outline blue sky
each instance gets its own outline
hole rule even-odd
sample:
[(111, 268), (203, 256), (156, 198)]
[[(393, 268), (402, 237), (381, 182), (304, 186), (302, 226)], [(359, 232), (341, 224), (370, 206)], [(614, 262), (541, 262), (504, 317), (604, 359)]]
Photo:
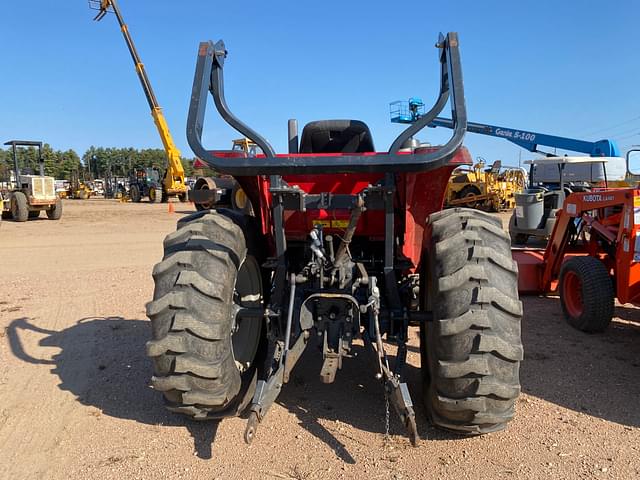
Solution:
[[(389, 123), (389, 102), (419, 95), (428, 104), (438, 92), (438, 67), (434, 43), (439, 31), (459, 31), (469, 120), (583, 139), (614, 138), (623, 149), (640, 142), (640, 4), (637, 0), (503, 1), (343, 1), (303, 2), (286, 1), (120, 0), (120, 5), (175, 138), (184, 155), (191, 156), (184, 133), (198, 42), (223, 38), (230, 53), (225, 67), (227, 99), (233, 111), (272, 142), (280, 153), (286, 150), (287, 118), (298, 118), (301, 126), (312, 119), (357, 118), (369, 123), (377, 150), (386, 150), (402, 127)], [(42, 139), (57, 149), (74, 148), (81, 155), (89, 145), (106, 146), (162, 147), (113, 14), (96, 24), (85, 0), (31, 0), (27, 2), (3, 2), (3, 26), (0, 32), (3, 68), (0, 78), (0, 138)], [(532, 155), (503, 140), (467, 134), (466, 143), (472, 154), (512, 165)], [(210, 106), (204, 144), (211, 148), (227, 148), (237, 135), (218, 118)], [(426, 130), (418, 138), (435, 143), (446, 141), (448, 130)]]

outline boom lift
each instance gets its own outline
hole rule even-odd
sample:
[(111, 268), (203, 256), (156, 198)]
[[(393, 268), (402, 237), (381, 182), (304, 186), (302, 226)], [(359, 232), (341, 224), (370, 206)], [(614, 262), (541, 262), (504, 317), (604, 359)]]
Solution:
[[(501, 138), (509, 141), (529, 151), (547, 155), (548, 154), (537, 149), (539, 145), (565, 150), (587, 154), (594, 157), (620, 157), (620, 151), (616, 143), (611, 140), (605, 139), (594, 142), (527, 131), (480, 123), (468, 122), (467, 127), (468, 132)], [(424, 104), (420, 98), (412, 97), (407, 102), (399, 101), (390, 103), (391, 123), (409, 124), (414, 123), (424, 115)], [(437, 127), (454, 128), (454, 123), (451, 119), (436, 117), (428, 126), (433, 128)]]
[(116, 0), (89, 0), (90, 7), (100, 10), (93, 20), (100, 21), (110, 10), (114, 13), (121, 28), (122, 33), (132, 58), (140, 81), (150, 108), (152, 116), (167, 155), (167, 167), (163, 177), (162, 186), (163, 199), (176, 195), (180, 201), (187, 201), (187, 189), (184, 171), (181, 161), (181, 153), (174, 142), (164, 115), (155, 95), (143, 64), (137, 52), (127, 26), (124, 21)]

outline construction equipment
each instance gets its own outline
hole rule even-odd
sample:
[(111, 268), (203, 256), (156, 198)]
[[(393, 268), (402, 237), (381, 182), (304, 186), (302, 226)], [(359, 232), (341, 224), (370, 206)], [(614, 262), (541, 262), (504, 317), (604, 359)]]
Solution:
[[(10, 174), (10, 178), (6, 179), (1, 183), (2, 197), (2, 216), (11, 218), (15, 221), (20, 222), (39, 217), (41, 211), (45, 211), (50, 220), (60, 220), (62, 213), (62, 201), (56, 194), (54, 177), (44, 176), (44, 160), (42, 154), (42, 142), (36, 141), (30, 141), (10, 140), (3, 145), (11, 146), (12, 150), (14, 167)], [(28, 172), (27, 168), (21, 169), (17, 151), (17, 147), (31, 147), (37, 149), (37, 159), (39, 166), (39, 174)]]
[[(201, 177), (197, 179), (193, 189), (189, 193), (189, 200), (194, 202), (197, 210), (205, 210), (215, 207), (229, 207), (249, 214), (252, 210), (252, 206), (248, 198), (238, 183), (230, 175), (222, 175), (214, 178), (210, 177)], [(231, 151), (218, 151), (217, 155), (235, 155), (252, 157), (257, 155), (262, 154), (261, 148), (248, 138), (244, 138), (232, 140), (232, 147)], [(200, 163), (194, 163), (195, 168)]]
[[(339, 371), (363, 348), (374, 352), (375, 375), (389, 405), (393, 406), (414, 445), (419, 441), (412, 400), (403, 376), (410, 324), (419, 325), (425, 405), (434, 425), (464, 434), (481, 434), (503, 429), (512, 417), (520, 389), (518, 371), (523, 355), (520, 333), (522, 306), (517, 294), (517, 268), (510, 256), (510, 243), (497, 218), (469, 208), (441, 211), (449, 176), (455, 167), (472, 163), (462, 143), (467, 123), (457, 34), (451, 33), (437, 41), (441, 83), (438, 99), (428, 114), (401, 133), (386, 152), (375, 152), (371, 132), (364, 122), (353, 120), (312, 121), (303, 128), (299, 141), (297, 120), (289, 120), (289, 154), (276, 154), (269, 142), (234, 115), (225, 102), (223, 72), (227, 51), (223, 41), (200, 43), (187, 124), (187, 138), (194, 154), (215, 171), (235, 177), (254, 207), (254, 216), (228, 209), (200, 211), (179, 220), (178, 229), (164, 240), (164, 259), (154, 269), (155, 291), (146, 311), (152, 323), (152, 340), (147, 343), (147, 353), (154, 361), (153, 387), (163, 393), (169, 409), (201, 420), (247, 415), (245, 441), (250, 443), (308, 344), (315, 343), (323, 356), (320, 381), (331, 384)], [(230, 125), (261, 148), (263, 154), (226, 156), (204, 146), (201, 138), (209, 92), (220, 115)], [(450, 100), (455, 125), (451, 139), (444, 145), (399, 152), (406, 141), (432, 121)], [(397, 345), (393, 363), (386, 352), (385, 342)], [(352, 345), (354, 338), (362, 339), (364, 347)]]
[(183, 202), (187, 200), (187, 188), (184, 171), (181, 161), (181, 154), (174, 142), (164, 115), (153, 90), (144, 66), (137, 52), (127, 26), (124, 21), (116, 0), (89, 0), (90, 7), (100, 10), (93, 20), (100, 21), (110, 10), (114, 13), (121, 28), (122, 33), (132, 58), (141, 84), (151, 111), (152, 116), (167, 156), (167, 165), (163, 175), (161, 184), (162, 188), (160, 201), (165, 200), (170, 196), (177, 196), (179, 200)]
[(136, 203), (140, 202), (142, 198), (147, 197), (151, 203), (159, 203), (163, 201), (161, 175), (160, 170), (156, 167), (138, 167), (131, 171), (129, 175), (129, 197), (131, 201)]
[[(550, 156), (555, 155), (539, 150), (540, 145), (558, 149), (587, 154), (594, 157), (620, 157), (620, 150), (614, 141), (605, 139), (594, 142), (510, 128), (480, 123), (468, 122), (467, 131), (473, 133), (502, 138), (511, 142), (531, 152), (540, 153)], [(413, 97), (406, 101), (397, 101), (390, 103), (390, 110), (391, 122), (395, 123), (408, 124), (414, 123), (425, 115), (425, 106), (420, 98)], [(433, 128), (438, 127), (453, 128), (455, 124), (451, 119), (436, 117), (428, 126)]]
[[(495, 161), (488, 169), (486, 163), (483, 159), (471, 167), (460, 167), (453, 172), (450, 181), (445, 200), (445, 206), (450, 207), (462, 206), (472, 208), (480, 208), (491, 211), (498, 211), (512, 208), (515, 203), (514, 194), (521, 191), (526, 187), (526, 173), (519, 167), (502, 167), (501, 161)], [(390, 103), (390, 116), (393, 123), (409, 124), (414, 123), (425, 114), (425, 106), (421, 99), (413, 97), (407, 102), (399, 101)], [(437, 118), (429, 126), (436, 126), (441, 119)], [(468, 131), (474, 131), (470, 127)]]
[[(514, 244), (526, 244), (530, 237), (545, 239), (549, 238), (553, 230), (557, 215), (566, 197), (577, 191), (591, 191), (592, 185), (602, 184), (607, 187), (606, 165), (612, 160), (622, 163), (624, 159), (617, 157), (544, 157), (524, 162), (530, 165), (530, 184), (528, 189), (516, 195), (516, 207), (511, 216), (509, 227), (509, 231)], [(592, 165), (600, 165), (603, 172), (603, 177), (594, 177)], [(556, 178), (551, 177), (549, 170), (555, 170)], [(569, 165), (574, 167), (571, 172), (567, 172)]]
[(471, 167), (458, 167), (452, 174), (450, 178), (445, 201), (445, 206), (449, 207), (460, 206), (483, 209), (496, 212), (515, 207), (515, 194), (521, 192), (526, 186), (526, 173), (523, 169), (515, 167), (503, 168), (499, 159), (486, 169), (486, 161), (480, 157), (478, 162)]
[(89, 182), (84, 180), (80, 180), (80, 176), (78, 170), (72, 172), (71, 177), (68, 188), (66, 193), (65, 198), (76, 199), (88, 199), (92, 196), (94, 192), (92, 186)]
[(549, 241), (545, 249), (513, 249), (513, 257), (519, 265), (519, 291), (524, 294), (536, 294), (558, 292), (565, 319), (574, 327), (585, 332), (598, 332), (604, 330), (610, 323), (614, 313), (614, 298), (618, 299), (620, 303), (640, 303), (640, 190), (599, 188), (586, 192), (576, 192), (567, 197), (558, 213)]

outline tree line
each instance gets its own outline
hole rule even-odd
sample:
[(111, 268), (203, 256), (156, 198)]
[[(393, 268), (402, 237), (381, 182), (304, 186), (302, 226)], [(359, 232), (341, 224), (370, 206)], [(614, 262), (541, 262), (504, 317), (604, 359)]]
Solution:
[[(42, 154), (44, 161), (45, 174), (61, 180), (70, 180), (72, 176), (77, 174), (80, 178), (88, 180), (106, 177), (110, 175), (114, 177), (125, 177), (134, 168), (155, 166), (164, 170), (166, 166), (166, 155), (163, 149), (108, 148), (91, 146), (81, 157), (73, 150), (55, 150), (48, 144), (43, 144)], [(18, 148), (17, 152), (20, 168), (23, 173), (39, 173), (39, 168), (36, 148)], [(11, 148), (0, 150), (0, 180), (8, 179), (9, 173), (13, 168), (13, 157)], [(193, 159), (182, 158), (182, 163), (186, 176), (209, 175), (213, 172), (193, 170)]]

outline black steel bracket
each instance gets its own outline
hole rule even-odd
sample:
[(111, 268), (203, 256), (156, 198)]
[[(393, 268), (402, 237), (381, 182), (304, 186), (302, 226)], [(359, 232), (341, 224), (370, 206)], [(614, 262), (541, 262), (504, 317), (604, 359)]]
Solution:
[(319, 210), (317, 209), (332, 210), (350, 210), (355, 207), (359, 197), (364, 198), (364, 207), (368, 210), (381, 210), (385, 209), (385, 189), (384, 185), (370, 185), (358, 194), (334, 194), (329, 192), (325, 192), (318, 194), (309, 194), (295, 185), (291, 186), (282, 180), (279, 187), (270, 187), (270, 192), (274, 200), (274, 205), (280, 202), (285, 210), (294, 211)]
[[(467, 125), (467, 119), (457, 33), (451, 32), (445, 36), (441, 35), (437, 44), (441, 69), (440, 91), (434, 106), (417, 122), (407, 128), (392, 144), (387, 153), (372, 155), (353, 154), (321, 156), (292, 153), (278, 157), (269, 142), (234, 115), (227, 105), (224, 93), (223, 68), (227, 52), (224, 42), (202, 42), (199, 48), (187, 122), (187, 139), (194, 153), (214, 170), (231, 175), (270, 175), (327, 173), (428, 171), (447, 164), (461, 146)], [(264, 157), (229, 158), (220, 156), (202, 145), (202, 138), (208, 93), (212, 95), (216, 108), (225, 121), (236, 130), (256, 143), (264, 151)], [(451, 116), (454, 126), (451, 139), (436, 151), (420, 151), (410, 154), (397, 154), (403, 142), (433, 121), (443, 109), (449, 99), (451, 99)]]

